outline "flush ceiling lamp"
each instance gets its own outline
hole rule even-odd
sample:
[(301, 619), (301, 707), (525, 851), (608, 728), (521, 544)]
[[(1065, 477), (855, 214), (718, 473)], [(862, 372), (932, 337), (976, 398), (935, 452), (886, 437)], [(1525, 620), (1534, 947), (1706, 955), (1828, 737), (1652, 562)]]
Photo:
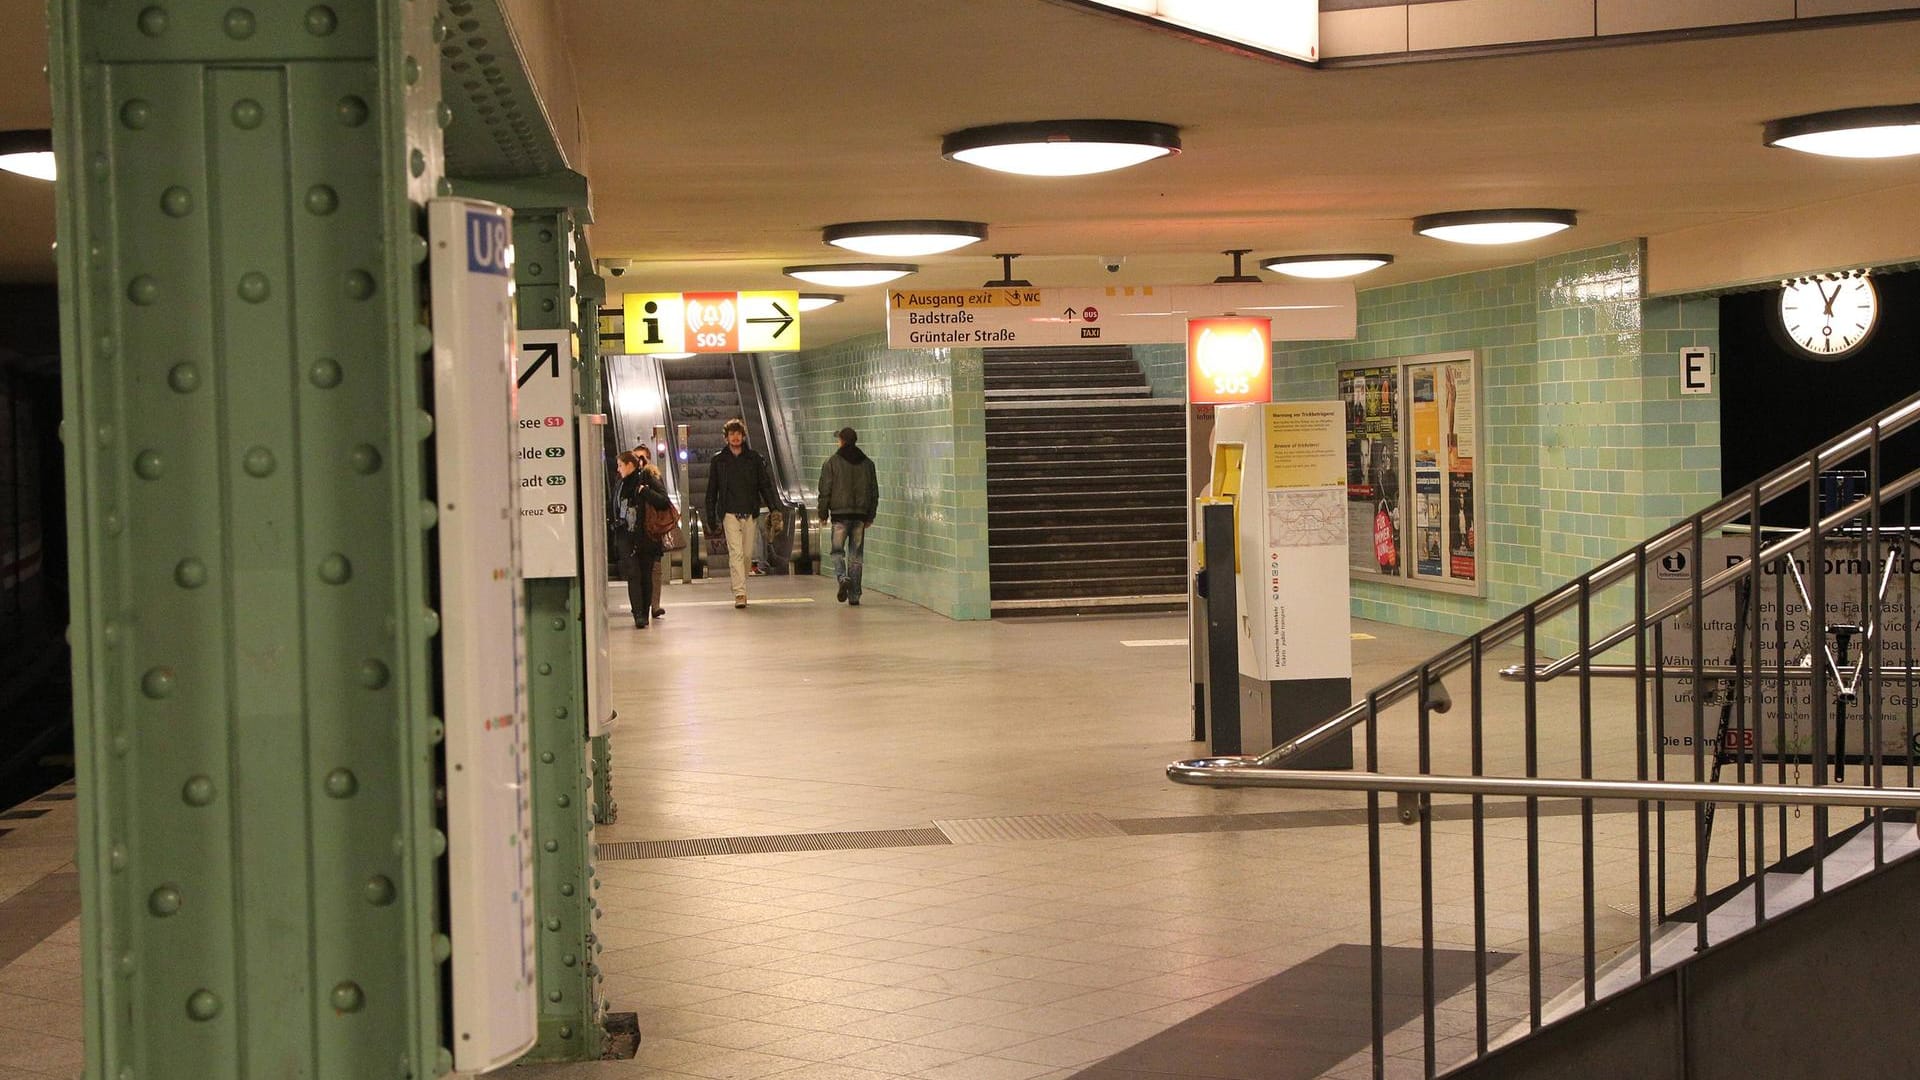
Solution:
[(825, 243), (859, 253), (885, 257), (911, 257), (944, 253), (982, 240), (987, 236), (985, 223), (945, 220), (897, 220), (859, 222), (831, 225), (822, 230)]
[(1120, 120), (1056, 120), (992, 125), (961, 130), (943, 137), (942, 157), (1002, 172), (1034, 176), (1078, 176), (1112, 171), (1181, 152), (1178, 128), (1166, 124)]
[(1458, 211), (1426, 215), (1414, 219), (1414, 231), (1418, 234), (1437, 239), (1466, 244), (1495, 245), (1526, 242), (1559, 232), (1576, 224), (1576, 212), (1562, 209), (1525, 208), (1513, 209)]
[(44, 129), (31, 130), (16, 130), (0, 132), (0, 169), (39, 180), (52, 181), (57, 177), (51, 131)]
[(1782, 147), (1825, 156), (1853, 158), (1886, 158), (1920, 154), (1920, 103), (1903, 105), (1864, 107), (1823, 112), (1774, 120), (1765, 124), (1763, 138), (1767, 146)]
[(797, 265), (783, 268), (783, 274), (809, 283), (829, 287), (855, 288), (889, 282), (918, 271), (918, 265), (903, 263), (857, 262), (858, 263)]
[(1260, 264), (1263, 269), (1292, 277), (1327, 280), (1353, 277), (1391, 264), (1394, 260), (1393, 255), (1381, 253), (1339, 253), (1284, 256), (1265, 259)]
[(841, 294), (803, 292), (798, 294), (798, 308), (803, 313), (822, 309), (843, 302), (845, 297)]

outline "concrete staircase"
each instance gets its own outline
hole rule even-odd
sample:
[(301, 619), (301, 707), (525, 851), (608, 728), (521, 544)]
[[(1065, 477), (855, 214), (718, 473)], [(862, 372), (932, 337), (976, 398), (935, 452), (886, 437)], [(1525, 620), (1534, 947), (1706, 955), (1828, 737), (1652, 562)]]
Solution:
[(1179, 609), (1186, 603), (1185, 508), (1185, 426), (1179, 399), (1155, 399), (1126, 347), (984, 350), (991, 602), (994, 615)]

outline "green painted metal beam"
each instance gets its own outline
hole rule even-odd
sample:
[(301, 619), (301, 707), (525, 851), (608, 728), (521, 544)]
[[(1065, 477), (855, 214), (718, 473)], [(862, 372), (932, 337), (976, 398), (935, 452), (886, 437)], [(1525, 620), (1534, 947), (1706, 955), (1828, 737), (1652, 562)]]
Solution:
[[(541, 927), (537, 963), (541, 1002), (539, 1040), (527, 1061), (578, 1061), (600, 1058), (604, 1045), (604, 1006), (599, 997), (594, 920), (598, 914), (592, 895), (592, 757), (585, 730), (587, 662), (582, 586), (577, 578), (527, 581), (534, 810), (536, 917)], [(566, 209), (515, 208), (516, 299), (520, 329), (578, 329), (573, 244), (574, 225)], [(582, 510), (599, 520), (592, 493), (582, 493)]]
[(441, 915), (434, 675), (437, 623), (429, 580), (429, 415), (423, 411), (422, 209), (442, 174), (439, 78), (432, 8), (403, 0), (344, 0), (274, 7), (56, 0), (50, 6), (52, 83), (61, 171), (58, 232), (71, 564), (88, 1076), (97, 1080), (417, 1077), (444, 1071)]

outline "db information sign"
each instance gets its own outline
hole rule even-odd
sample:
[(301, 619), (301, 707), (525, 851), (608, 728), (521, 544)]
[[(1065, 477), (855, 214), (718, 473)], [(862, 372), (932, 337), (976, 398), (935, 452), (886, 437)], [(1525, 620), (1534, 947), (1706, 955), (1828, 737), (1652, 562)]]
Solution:
[(1266, 318), (1240, 317), (1216, 317), (1188, 321), (1188, 397), (1191, 404), (1227, 404), (1260, 403), (1271, 401), (1271, 321)]
[(624, 353), (635, 355), (666, 353), (718, 353), (797, 351), (801, 348), (797, 292), (764, 291), (746, 292), (629, 293), (624, 296)]

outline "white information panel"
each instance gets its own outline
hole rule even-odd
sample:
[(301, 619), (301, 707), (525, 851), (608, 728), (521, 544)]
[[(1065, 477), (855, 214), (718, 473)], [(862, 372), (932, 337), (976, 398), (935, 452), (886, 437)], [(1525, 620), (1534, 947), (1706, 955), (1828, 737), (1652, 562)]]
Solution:
[(524, 639), (515, 460), (511, 211), (494, 204), (442, 197), (430, 206), (436, 482), (446, 774), (455, 1069), (481, 1073), (513, 1062), (534, 1044), (537, 1034), (532, 844)]
[(1068, 288), (990, 288), (897, 290), (888, 296), (888, 346), (895, 349), (974, 347), (1000, 348), (1104, 344), (1186, 343), (1189, 318), (1232, 314), (1271, 318), (1273, 340), (1348, 340), (1356, 336), (1356, 294), (1351, 282), (1217, 284), (1192, 286), (1119, 286)]
[(607, 418), (604, 414), (578, 414), (578, 434), (581, 490), (590, 494), (583, 512), (579, 514), (581, 545), (585, 560), (584, 589), (586, 652), (588, 660), (586, 735), (595, 737), (611, 732), (617, 717), (612, 704), (609, 633), (607, 535), (603, 514), (596, 512), (607, 491), (605, 460), (605, 434)]
[(1241, 554), (1239, 671), (1244, 675), (1270, 681), (1351, 677), (1350, 613), (1347, 562), (1347, 494), (1343, 403), (1330, 401), (1220, 406), (1215, 413), (1214, 443), (1244, 446), (1239, 533)]
[(520, 529), (524, 575), (528, 578), (571, 578), (579, 574), (579, 497), (575, 410), (574, 342), (571, 332), (563, 330), (522, 330), (519, 334), (517, 370), (518, 414), (516, 418)]

